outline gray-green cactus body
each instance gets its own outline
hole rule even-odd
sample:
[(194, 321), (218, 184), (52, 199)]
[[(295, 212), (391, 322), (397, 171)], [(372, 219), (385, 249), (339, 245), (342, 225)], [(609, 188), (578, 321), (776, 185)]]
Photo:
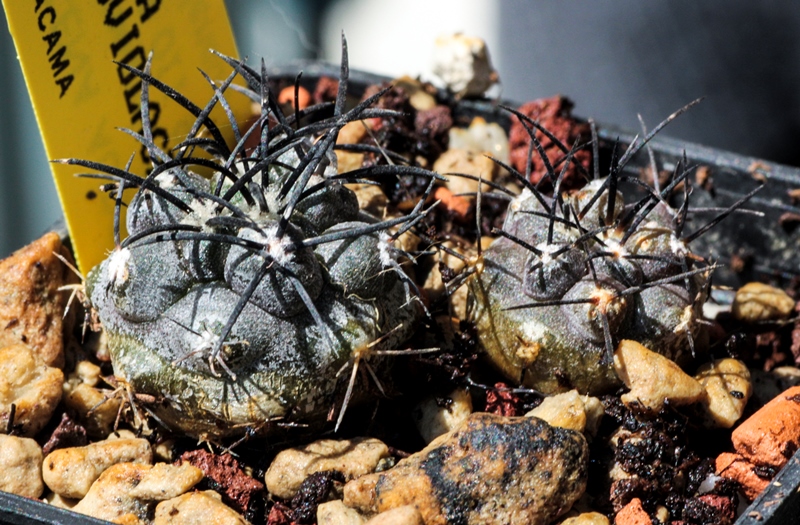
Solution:
[[(238, 434), (277, 418), (301, 422), (319, 422), (329, 412), (349, 375), (338, 373), (361, 351), (381, 336), (381, 348), (396, 347), (410, 336), (421, 310), (411, 291), (392, 265), (396, 251), (380, 223), (360, 214), (354, 193), (332, 177), (337, 174), (335, 154), (328, 150), (301, 190), (293, 169), (312, 148), (312, 141), (302, 141), (271, 164), (241, 192), (224, 199), (234, 183), (215, 176), (209, 181), (189, 171), (167, 170), (152, 179), (160, 190), (140, 189), (130, 202), (127, 223), (130, 237), (88, 275), (87, 289), (106, 333), (115, 373), (128, 381), (135, 390), (164, 400), (152, 408), (159, 419), (170, 426), (195, 436), (216, 437)], [(370, 368), (380, 374), (389, 369), (376, 358)], [(290, 210), (293, 197), (304, 193)], [(165, 199), (165, 191), (179, 200)]]
[[(703, 273), (681, 276), (695, 270), (688, 248), (675, 234), (674, 219), (677, 213), (660, 201), (625, 239), (626, 232), (632, 221), (618, 192), (609, 211), (607, 190), (601, 178), (563, 200), (563, 206), (544, 196), (546, 206), (558, 209), (557, 221), (550, 218), (550, 211), (527, 189), (511, 203), (502, 232), (509, 234), (497, 239), (485, 253), (475, 278), (469, 282), (472, 320), (476, 323), (481, 344), (496, 367), (512, 379), (548, 394), (573, 388), (592, 394), (605, 392), (622, 385), (614, 371), (609, 353), (621, 339), (633, 339), (674, 360), (686, 358), (697, 337), (707, 275)], [(574, 213), (563, 216), (563, 209), (585, 211), (581, 220), (575, 220)], [(598, 191), (602, 194), (587, 210), (583, 210)]]

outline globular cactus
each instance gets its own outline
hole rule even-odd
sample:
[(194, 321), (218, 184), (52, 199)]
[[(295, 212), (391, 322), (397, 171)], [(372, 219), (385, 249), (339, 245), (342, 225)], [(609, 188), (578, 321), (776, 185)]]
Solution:
[[(223, 57), (235, 70), (215, 91), (213, 100), (203, 110), (179, 96), (150, 75), (150, 61), (143, 71), (128, 69), (142, 79), (143, 134), (130, 133), (146, 146), (154, 162), (151, 174), (142, 178), (123, 169), (75, 159), (65, 161), (100, 171), (95, 176), (110, 179), (119, 203), (124, 188), (137, 188), (126, 213), (129, 236), (87, 277), (88, 294), (105, 330), (115, 374), (127, 380), (135, 391), (163, 399), (151, 409), (164, 424), (195, 436), (215, 438), (244, 433), (247, 427), (270, 430), (269, 422), (280, 419), (293, 423), (319, 423), (344, 393), (343, 368), (366, 356), (364, 348), (394, 348), (410, 336), (422, 311), (415, 289), (398, 264), (399, 251), (392, 242), (423, 216), (422, 202), (407, 216), (382, 221), (360, 212), (355, 194), (343, 182), (407, 172), (434, 177), (432, 172), (401, 165), (366, 168), (340, 177), (333, 148), (338, 132), (347, 122), (396, 114), (371, 107), (380, 93), (346, 111), (347, 60), (345, 47), (338, 101), (284, 115), (269, 88), (263, 66), (260, 74), (238, 61)], [(154, 145), (148, 129), (148, 92), (152, 86), (166, 93), (198, 117), (194, 127), (172, 157)], [(243, 76), (252, 90), (239, 89), (261, 105), (261, 118), (242, 135), (233, 117), (229, 117), (238, 143), (230, 149), (207, 114), (215, 104), (227, 107), (224, 94), (236, 73)], [(378, 359), (368, 368), (376, 381), (388, 369)], [(195, 173), (198, 167), (213, 171), (210, 180)], [(192, 154), (194, 148), (206, 149), (213, 159)]]
[[(627, 205), (619, 188), (625, 163), (651, 139), (654, 132), (632, 146), (612, 167), (606, 177), (595, 176), (583, 189), (561, 194), (558, 187), (574, 152), (562, 145), (564, 165), (559, 176), (544, 154), (536, 134), (538, 124), (517, 113), (549, 170), (549, 181), (556, 187), (552, 198), (544, 195), (521, 174), (508, 167), (524, 185), (524, 191), (512, 200), (502, 229), (495, 230), (499, 237), (484, 253), (469, 284), (472, 320), (477, 326), (480, 343), (498, 369), (512, 379), (547, 394), (575, 388), (584, 393), (601, 394), (622, 386), (613, 369), (612, 355), (620, 339), (632, 339), (673, 360), (684, 362), (702, 344), (702, 306), (706, 299), (714, 266), (692, 252), (689, 243), (749, 199), (753, 191), (696, 232), (684, 234), (689, 208), (689, 185), (693, 167), (680, 162), (670, 183), (662, 189), (646, 188), (644, 197)], [(684, 189), (684, 202), (678, 210), (671, 207), (666, 201), (680, 184)], [(596, 147), (594, 165), (600, 167)], [(656, 133), (676, 114), (656, 128)]]

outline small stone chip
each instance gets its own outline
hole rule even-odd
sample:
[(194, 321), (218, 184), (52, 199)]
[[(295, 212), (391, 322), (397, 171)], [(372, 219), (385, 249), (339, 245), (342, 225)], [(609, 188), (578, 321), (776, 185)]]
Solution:
[(491, 64), (486, 44), (482, 39), (458, 34), (438, 37), (435, 42), (433, 72), (441, 78), (450, 90), (460, 97), (481, 96), (494, 84), (498, 81), (498, 76)]
[(157, 505), (153, 525), (204, 525), (208, 524), (221, 525), (247, 525), (247, 521), (232, 509), (223, 503), (220, 495), (214, 491), (210, 491), (188, 493), (162, 502)]
[(406, 506), (397, 507), (379, 514), (369, 520), (365, 525), (424, 525), (422, 517), (419, 511), (412, 505), (404, 505)]
[(0, 434), (0, 491), (8, 492), (30, 498), (38, 498), (44, 490), (41, 473), (43, 457), (40, 446), (33, 439)]
[(439, 403), (437, 398), (427, 398), (419, 404), (413, 412), (413, 416), (418, 430), (427, 444), (437, 437), (450, 431), (461, 425), (472, 411), (472, 400), (467, 389), (458, 388), (450, 393), (446, 398), (444, 404)]
[(317, 525), (361, 525), (365, 523), (366, 519), (354, 509), (345, 505), (342, 500), (334, 500), (320, 504), (317, 508)]
[(385, 444), (375, 438), (356, 438), (349, 440), (333, 440), (329, 439), (319, 440), (302, 447), (286, 449), (276, 456), (265, 475), (265, 482), (268, 490), (272, 495), (285, 499), (291, 499), (308, 476), (316, 472), (335, 470), (342, 473), (347, 481), (373, 472), (381, 459), (389, 455), (388, 448)]
[(546, 397), (540, 405), (524, 415), (528, 417), (537, 417), (556, 427), (566, 428), (580, 432), (587, 430), (592, 433), (596, 430), (603, 413), (602, 404), (599, 399), (588, 396), (581, 396), (575, 389), (564, 393)]
[(741, 418), (746, 405), (752, 394), (753, 389), (751, 384), (749, 371), (744, 363), (735, 359), (727, 358), (702, 365), (698, 370), (695, 377), (706, 391), (706, 398), (702, 401), (710, 425), (715, 427), (730, 428)]
[(9, 425), (9, 419), (13, 416), (12, 427), (16, 434), (31, 437), (38, 433), (48, 422), (60, 400), (62, 393), (63, 373), (60, 369), (48, 366), (40, 362), (31, 348), (22, 343), (0, 348), (0, 431), (5, 432)]
[(794, 308), (795, 302), (785, 291), (762, 283), (752, 282), (746, 284), (737, 291), (732, 306), (732, 313), (736, 319), (747, 322), (769, 321), (788, 318)]
[(58, 288), (77, 279), (71, 272), (54, 254), (59, 254), (71, 260), (71, 256), (56, 233), (50, 232), (39, 239), (17, 251), (7, 258), (0, 261), (0, 347), (24, 342), (31, 347), (40, 362), (60, 368), (64, 363), (64, 335), (71, 333), (75, 309), (64, 319), (64, 312), (69, 292), (60, 292)]
[(738, 426), (733, 432), (731, 438), (736, 452), (754, 464), (771, 466), (780, 469), (787, 463), (794, 452), (800, 448), (800, 385), (789, 389), (779, 395)]
[(152, 460), (152, 452), (149, 442), (144, 439), (109, 439), (81, 447), (62, 448), (54, 451), (45, 458), (43, 469), (43, 478), (48, 487), (54, 492), (64, 497), (73, 498), (82, 498), (88, 493), (93, 484), (107, 468), (119, 463), (129, 463), (150, 464)]
[(554, 428), (538, 418), (507, 417), (484, 413), (474, 413), (457, 429), (436, 439), (424, 449), (402, 460), (390, 470), (361, 477), (344, 486), (344, 503), (367, 513), (382, 512), (407, 505), (415, 505), (426, 525), (443, 525), (447, 523), (507, 523), (548, 524), (567, 511), (584, 492), (588, 470), (588, 445), (582, 434), (566, 429)]
[(614, 355), (614, 368), (621, 381), (631, 390), (620, 397), (626, 405), (637, 403), (653, 412), (657, 412), (668, 402), (673, 405), (685, 405), (694, 403), (704, 398), (705, 391), (701, 384), (681, 370), (677, 364), (669, 359), (648, 349), (639, 343), (631, 340), (622, 340)]
[[(193, 480), (199, 480), (203, 477), (196, 472), (189, 471), (195, 468), (186, 464), (179, 466), (160, 464), (156, 467), (132, 463), (119, 463), (110, 467), (94, 482), (86, 496), (71, 510), (93, 517), (126, 524), (149, 524), (148, 516), (152, 515), (156, 502), (173, 498), (191, 488)], [(140, 485), (144, 485), (146, 489), (137, 490)]]

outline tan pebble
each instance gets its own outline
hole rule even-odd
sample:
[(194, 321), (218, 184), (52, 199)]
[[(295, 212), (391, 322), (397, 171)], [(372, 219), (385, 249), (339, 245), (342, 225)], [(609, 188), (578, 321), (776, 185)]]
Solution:
[[(462, 149), (456, 149), (450, 148), (439, 156), (433, 166), (433, 171), (443, 175), (448, 179), (446, 186), (453, 194), (476, 193), (478, 188), (478, 181), (456, 175), (461, 173), (481, 178), (485, 181), (493, 182), (498, 170), (498, 165), (486, 156), (486, 152), (474, 152)], [(491, 191), (491, 187), (484, 183), (481, 187), (482, 192)]]
[(739, 483), (743, 493), (749, 501), (753, 501), (766, 487), (770, 481), (761, 477), (756, 474), (754, 465), (738, 454), (725, 452), (719, 455), (716, 460), (715, 465), (717, 474), (725, 478), (731, 479)]
[(243, 517), (222, 502), (221, 496), (215, 491), (209, 490), (202, 492), (192, 492), (159, 503), (156, 507), (153, 525), (244, 525), (249, 524)]
[[(421, 451), (401, 460), (390, 470), (364, 476), (346, 484), (344, 488), (344, 503), (366, 513), (377, 513), (408, 505), (415, 506), (427, 525), (443, 525), (448, 523), (448, 517), (459, 513), (465, 523), (522, 523), (547, 524), (567, 511), (584, 492), (588, 466), (588, 446), (582, 434), (566, 429), (555, 428), (536, 418), (508, 417), (484, 413), (472, 413), (460, 427), (436, 439)], [(438, 488), (442, 487), (456, 487), (464, 493), (458, 498), (452, 498)], [(474, 502), (468, 509), (463, 507), (462, 501)], [(542, 478), (551, 481), (545, 484), (541, 483)]]
[(167, 439), (158, 443), (154, 449), (154, 458), (159, 461), (168, 462), (172, 462), (175, 458), (174, 452), (175, 440), (171, 439)]
[(795, 302), (785, 291), (762, 283), (752, 282), (746, 284), (737, 291), (732, 306), (732, 313), (736, 319), (747, 322), (754, 322), (784, 319), (790, 315), (794, 308)]
[(439, 397), (430, 397), (424, 400), (415, 407), (413, 414), (417, 429), (425, 442), (429, 443), (437, 437), (450, 431), (461, 425), (472, 411), (472, 399), (467, 389), (459, 388), (449, 393), (446, 397), (446, 402), (440, 406)]
[(608, 518), (603, 514), (596, 512), (585, 512), (576, 516), (570, 517), (561, 522), (559, 525), (610, 525)]
[(665, 357), (653, 352), (637, 342), (623, 339), (618, 346), (614, 356), (614, 368), (621, 381), (631, 390), (620, 397), (626, 405), (637, 403), (654, 412), (659, 411), (667, 401), (673, 405), (685, 405), (697, 402), (705, 396), (705, 391), (700, 383), (682, 371), (677, 364)]
[(21, 343), (0, 348), (0, 428), (7, 428), (12, 411), (11, 407), (14, 406), (13, 425), (17, 434), (31, 438), (42, 429), (50, 419), (62, 396), (63, 373), (60, 369), (42, 364), (31, 348)]
[(616, 525), (651, 525), (652, 521), (646, 511), (643, 509), (641, 500), (638, 498), (634, 498), (617, 513), (614, 523)]
[(179, 496), (193, 487), (204, 478), (203, 471), (187, 462), (183, 462), (179, 466), (165, 463), (156, 463), (143, 477), (140, 483), (129, 492), (131, 496), (138, 499), (148, 501), (161, 501)]
[[(148, 516), (151, 516), (157, 501), (161, 498), (157, 490), (155, 494), (149, 491), (145, 499), (134, 496), (136, 487), (142, 483), (152, 486), (152, 482), (148, 481), (148, 475), (153, 468), (149, 465), (130, 463), (120, 463), (111, 466), (94, 482), (86, 496), (71, 510), (93, 517), (119, 523), (144, 524), (149, 522)], [(165, 490), (164, 496), (168, 497), (176, 491), (173, 489)], [(157, 474), (157, 478), (162, 478), (162, 472)]]
[(603, 417), (605, 414), (605, 407), (598, 397), (584, 396), (583, 399), (586, 418), (585, 434), (593, 436), (596, 435)]
[[(448, 148), (465, 150), (475, 153), (485, 153), (502, 162), (509, 164), (509, 142), (505, 130), (497, 123), (487, 123), (483, 117), (474, 117), (468, 128), (452, 127), (449, 132)], [(497, 167), (498, 171), (506, 171)]]
[(492, 85), (498, 81), (498, 76), (491, 64), (486, 44), (482, 39), (457, 33), (452, 35), (441, 36), (436, 39), (433, 57), (433, 73), (443, 80), (447, 87), (459, 97), (479, 96), (484, 94)]
[(741, 418), (746, 405), (752, 394), (752, 388), (749, 371), (744, 363), (735, 359), (727, 358), (702, 365), (698, 370), (695, 377), (706, 391), (706, 398), (702, 401), (707, 417), (708, 424), (713, 427), (730, 428)]
[(111, 439), (80, 447), (72, 447), (55, 450), (45, 458), (43, 466), (43, 480), (52, 491), (65, 497), (74, 498), (82, 498), (87, 494), (92, 485), (105, 470), (115, 464), (129, 462), (148, 464), (152, 462), (152, 451), (149, 443), (143, 439)]
[(789, 389), (780, 394), (739, 425), (733, 432), (731, 437), (735, 450), (746, 459), (755, 464), (762, 465), (769, 465), (781, 469), (800, 446), (800, 385)]
[(340, 129), (336, 139), (336, 144), (355, 144), (360, 142), (366, 135), (368, 130), (365, 121), (360, 120), (348, 123)]
[(378, 218), (383, 218), (386, 213), (386, 208), (388, 204), (388, 198), (379, 186), (367, 184), (347, 184), (346, 186), (355, 193), (358, 201), (359, 209), (367, 212)]
[(59, 368), (63, 367), (64, 361), (63, 351), (65, 335), (71, 334), (77, 308), (72, 308), (65, 318), (64, 313), (69, 293), (57, 289), (63, 285), (77, 282), (77, 277), (54, 254), (59, 254), (71, 261), (71, 256), (56, 233), (51, 232), (16, 252), (0, 262), (0, 347), (21, 343), (25, 343), (32, 348), (38, 362)]
[(656, 508), (655, 517), (662, 523), (667, 523), (670, 515), (669, 510), (664, 506), (660, 505)]
[(63, 393), (64, 403), (84, 426), (91, 437), (97, 438), (109, 435), (116, 421), (121, 402), (121, 397), (107, 397), (109, 390), (104, 391), (96, 387), (96, 383), (91, 376), (88, 377), (89, 381), (83, 383), (77, 375), (71, 375), (68, 381), (64, 384)]
[(539, 406), (525, 414), (526, 417), (537, 417), (547, 422), (553, 426), (570, 429), (579, 432), (583, 432), (586, 424), (586, 414), (582, 397), (575, 389), (564, 393), (546, 397)]
[(467, 318), (469, 299), (469, 295), (468, 286), (462, 285), (453, 292), (450, 296), (450, 305), (452, 310), (453, 316), (460, 320), (468, 319)]
[(44, 489), (41, 473), (43, 457), (41, 449), (34, 439), (0, 434), (0, 491), (8, 492), (30, 498), (38, 498), (42, 493)]
[(423, 519), (417, 508), (412, 505), (404, 505), (381, 513), (370, 519), (366, 525), (424, 525)]
[(278, 497), (285, 499), (293, 497), (306, 477), (311, 474), (327, 470), (336, 470), (342, 473), (347, 481), (373, 472), (381, 459), (389, 455), (388, 447), (379, 440), (372, 438), (355, 438), (348, 440), (335, 440), (329, 439), (319, 440), (302, 447), (286, 449), (276, 456), (265, 475), (265, 483), (269, 492)]
[(49, 492), (43, 497), (43, 501), (55, 507), (66, 509), (71, 509), (78, 503), (79, 499), (67, 498), (63, 497), (53, 492)]
[[(446, 291), (439, 265), (439, 261), (456, 274), (462, 271), (466, 265), (465, 261), (441, 249), (425, 280), (422, 287), (428, 297), (431, 301), (435, 301), (442, 297)], [(459, 243), (449, 240), (442, 243), (442, 247), (463, 255), (470, 256)]]
[(343, 174), (351, 172), (361, 168), (365, 158), (365, 154), (360, 152), (347, 151), (343, 150), (336, 150), (335, 152), (337, 159), (337, 174)]
[(393, 86), (402, 88), (406, 93), (409, 98), (409, 103), (418, 111), (424, 111), (432, 109), (436, 106), (436, 100), (431, 94), (426, 91), (424, 86), (420, 81), (408, 76), (402, 76), (391, 81)]
[(317, 525), (363, 525), (367, 519), (354, 509), (345, 505), (342, 500), (335, 500), (320, 504), (317, 509)]

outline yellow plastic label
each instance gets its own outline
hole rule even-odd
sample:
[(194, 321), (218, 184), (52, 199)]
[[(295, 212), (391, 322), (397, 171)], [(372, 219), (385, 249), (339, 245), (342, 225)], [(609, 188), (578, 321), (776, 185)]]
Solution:
[[(223, 81), (232, 69), (208, 49), (213, 49), (229, 56), (238, 56), (223, 0), (182, 1), (168, 0), (3, 0), (3, 4), (49, 159), (78, 158), (124, 168), (133, 153), (134, 159), (130, 171), (143, 177), (150, 166), (142, 146), (131, 137), (115, 128), (129, 128), (141, 134), (142, 129), (140, 108), (141, 80), (113, 62), (119, 62), (143, 70), (149, 52), (153, 50), (152, 75), (203, 108), (215, 93), (196, 68), (202, 69), (215, 81)], [(84, 274), (103, 259), (114, 245), (113, 224), (114, 201), (98, 189), (103, 181), (75, 177), (92, 170), (53, 162), (52, 170), (79, 267)], [(179, 144), (191, 127), (195, 117), (154, 88), (150, 87), (150, 113), (154, 142), (166, 151)], [(237, 115), (244, 116), (250, 104), (243, 96), (231, 95), (229, 102)], [(212, 116), (222, 130), (229, 129), (222, 109), (216, 108)]]

